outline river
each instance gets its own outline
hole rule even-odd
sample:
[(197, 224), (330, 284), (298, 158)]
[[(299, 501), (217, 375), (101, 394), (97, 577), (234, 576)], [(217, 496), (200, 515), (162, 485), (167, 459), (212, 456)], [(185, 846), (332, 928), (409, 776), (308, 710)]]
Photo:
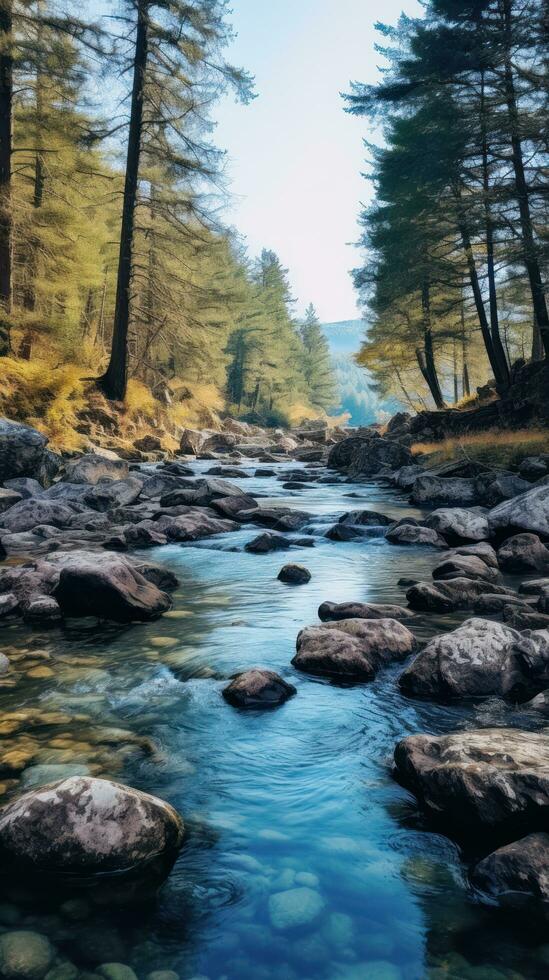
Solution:
[[(191, 546), (171, 545), (145, 554), (172, 569), (180, 579), (172, 612), (153, 624), (98, 628), (96, 623), (72, 621), (62, 630), (32, 632), (17, 625), (4, 629), (4, 646), (17, 656), (32, 651), (51, 670), (30, 670), (12, 687), (0, 687), (1, 714), (36, 707), (73, 716), (66, 727), (33, 731), (32, 763), (22, 777), (28, 787), (65, 770), (37, 768), (76, 766), (124, 781), (169, 800), (184, 815), (188, 840), (155, 906), (137, 911), (95, 906), (85, 895), (76, 903), (33, 900), (9, 883), (0, 911), (0, 928), (27, 928), (48, 935), (63, 957), (90, 976), (101, 962), (130, 964), (141, 979), (153, 970), (173, 970), (181, 977), (223, 980), (421, 980), (425, 977), (494, 980), (547, 977), (549, 970), (549, 943), (521, 923), (478, 905), (470, 893), (457, 847), (425, 826), (410, 795), (391, 778), (392, 752), (397, 739), (417, 731), (437, 733), (471, 725), (521, 724), (525, 718), (496, 699), (475, 704), (445, 706), (403, 698), (396, 683), (401, 666), (383, 670), (372, 684), (340, 686), (296, 672), (290, 665), (299, 628), (317, 621), (317, 608), (324, 599), (403, 603), (400, 577), (428, 578), (440, 552), (424, 548), (391, 546), (381, 537), (344, 543), (327, 540), (323, 533), (345, 510), (367, 508), (395, 515), (418, 514), (400, 494), (376, 484), (313, 484), (304, 491), (285, 491), (275, 478), (241, 479), (242, 489), (312, 513), (316, 547), (253, 556), (240, 548), (258, 533), (257, 526)], [(256, 665), (274, 668), (297, 687), (297, 696), (275, 711), (238, 711), (226, 704), (220, 694), (224, 679), (236, 671)], [(116, 750), (92, 755), (98, 731), (120, 727), (156, 743), (155, 754)], [(298, 905), (311, 905), (311, 920), (297, 928), (282, 928), (270, 897), (300, 889)], [(278, 570), (287, 559), (305, 564), (313, 575), (309, 584), (291, 587), (276, 580)], [(411, 625), (420, 639), (451, 626), (459, 617), (418, 618)], [(196, 473), (212, 464), (195, 463)]]

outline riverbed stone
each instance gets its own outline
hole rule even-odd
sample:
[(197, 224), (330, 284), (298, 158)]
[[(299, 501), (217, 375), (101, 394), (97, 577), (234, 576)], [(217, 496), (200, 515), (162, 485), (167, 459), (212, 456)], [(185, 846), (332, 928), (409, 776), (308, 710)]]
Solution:
[(224, 698), (235, 707), (246, 708), (271, 707), (281, 704), (297, 693), (295, 687), (287, 682), (274, 671), (258, 668), (252, 668), (236, 675), (231, 682), (222, 692)]
[(94, 453), (89, 453), (65, 464), (65, 480), (70, 483), (83, 484), (98, 484), (101, 480), (112, 481), (124, 480), (129, 474), (129, 466), (127, 461), (119, 458), (110, 458)]
[(499, 568), (496, 551), (490, 543), (486, 541), (482, 541), (469, 544), (461, 544), (454, 547), (448, 555), (449, 558), (459, 555), (474, 555), (482, 559), (488, 565), (495, 569)]
[(183, 842), (183, 823), (176, 811), (164, 801), (150, 795), (109, 780), (78, 776), (73, 776), (26, 793), (0, 811), (0, 852), (5, 866), (12, 865), (22, 871), (46, 871), (64, 876), (68, 873), (85, 875), (111, 872), (124, 873), (140, 868), (170, 866)]
[(2, 522), (5, 529), (11, 532), (16, 533), (31, 530), (39, 525), (46, 525), (61, 528), (67, 528), (71, 526), (77, 511), (71, 504), (47, 498), (42, 496), (19, 500), (2, 515)]
[(411, 498), (414, 503), (420, 505), (436, 505), (452, 507), (466, 507), (478, 503), (478, 495), (475, 479), (460, 477), (448, 478), (426, 474), (414, 481)]
[(253, 510), (258, 507), (258, 502), (254, 497), (244, 494), (224, 497), (212, 500), (211, 507), (223, 517), (238, 521), (241, 512)]
[(257, 536), (245, 545), (245, 551), (255, 554), (265, 554), (272, 551), (286, 549), (290, 547), (291, 541), (279, 534), (266, 532)]
[(368, 510), (355, 510), (342, 515), (339, 520), (339, 524), (366, 526), (388, 526), (392, 524), (394, 520), (381, 512)]
[(403, 523), (387, 530), (386, 539), (389, 543), (396, 545), (423, 545), (430, 546), (441, 549), (447, 549), (448, 545), (444, 538), (434, 529), (414, 524)]
[(325, 903), (318, 891), (307, 887), (299, 887), (276, 893), (269, 897), (269, 915), (272, 926), (279, 931), (287, 931), (312, 925), (318, 919), (325, 907)]
[(523, 572), (530, 573), (536, 571), (549, 571), (549, 549), (543, 544), (538, 535), (529, 533), (523, 533), (509, 537), (498, 550), (497, 556), (500, 567), (505, 571), (516, 573)]
[(399, 684), (404, 693), (447, 699), (496, 695), (523, 701), (532, 691), (533, 683), (527, 657), (536, 655), (536, 650), (531, 641), (520, 633), (502, 624), (479, 618), (471, 618), (454, 630), (434, 637), (400, 676)]
[(144, 621), (156, 618), (171, 607), (170, 597), (150, 581), (127, 559), (119, 554), (109, 553), (77, 552), (57, 553), (49, 560), (60, 577), (52, 593), (65, 616), (97, 616), (119, 622), (138, 620)]
[(541, 485), (502, 503), (490, 510), (488, 517), (491, 535), (502, 535), (509, 536), (514, 533), (529, 532), (539, 535), (545, 539), (549, 538), (549, 485)]
[(544, 829), (549, 805), (549, 731), (531, 732), (508, 728), (485, 728), (435, 736), (422, 734), (409, 736), (398, 743), (395, 750), (396, 777), (417, 796), (426, 809), (457, 836), (486, 832), (494, 834), (499, 843), (509, 842), (528, 832)]
[(96, 968), (96, 972), (106, 980), (137, 980), (137, 975), (131, 967), (123, 963), (104, 963)]
[(432, 612), (449, 612), (459, 609), (472, 608), (478, 596), (488, 593), (515, 596), (512, 590), (504, 586), (478, 579), (470, 579), (466, 577), (460, 577), (447, 580), (439, 580), (435, 583), (420, 582), (410, 587), (405, 594), (410, 607), (414, 610)]
[(458, 541), (470, 541), (474, 542), (486, 540), (489, 536), (489, 530), (488, 521), (486, 516), (464, 508), (439, 508), (432, 512), (426, 519), (426, 525), (440, 533), (445, 539), (451, 543)]
[(311, 572), (305, 566), (298, 564), (290, 563), (283, 566), (276, 577), (281, 581), (291, 584), (307, 584), (311, 579)]
[(22, 476), (38, 478), (48, 439), (44, 435), (31, 427), (5, 418), (0, 418), (0, 482)]
[(487, 856), (477, 864), (472, 873), (471, 880), (475, 889), (492, 902), (504, 905), (526, 905), (549, 906), (549, 833), (537, 832), (499, 848)]
[(365, 619), (382, 619), (386, 618), (398, 620), (405, 620), (414, 618), (414, 614), (411, 610), (399, 605), (354, 602), (333, 603), (335, 602), (325, 601), (320, 605), (318, 612), (319, 618), (324, 622), (356, 618)]
[(432, 576), (435, 581), (441, 580), (445, 581), (464, 578), (499, 583), (502, 579), (499, 570), (485, 563), (480, 557), (473, 555), (456, 555), (451, 557), (446, 557), (435, 566), (432, 572)]
[(295, 667), (306, 672), (346, 680), (372, 680), (380, 667), (395, 660), (401, 660), (414, 651), (416, 644), (413, 634), (401, 623), (393, 619), (364, 620), (360, 619), (349, 619), (341, 621), (328, 622), (301, 630), (296, 641), (296, 654), (291, 662)]
[(54, 950), (46, 936), (27, 930), (16, 930), (6, 932), (0, 936), (0, 971), (5, 980), (41, 980), (47, 974), (54, 957)]

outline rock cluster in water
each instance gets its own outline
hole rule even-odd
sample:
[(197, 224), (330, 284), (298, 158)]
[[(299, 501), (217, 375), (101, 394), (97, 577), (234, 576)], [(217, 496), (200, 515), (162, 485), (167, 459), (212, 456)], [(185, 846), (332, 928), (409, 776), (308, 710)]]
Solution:
[[(397, 681), (405, 695), (441, 701), (496, 697), (543, 717), (549, 713), (549, 458), (526, 459), (517, 473), (492, 471), (466, 459), (425, 469), (411, 453), (413, 422), (403, 413), (392, 420), (383, 436), (375, 429), (360, 429), (350, 437), (319, 422), (290, 433), (270, 432), (229, 419), (221, 431), (183, 430), (180, 457), (166, 460), (156, 437), (136, 441), (134, 461), (100, 450), (64, 458), (51, 452), (40, 432), (0, 419), (0, 554), (27, 560), (0, 568), (0, 617), (21, 617), (31, 625), (52, 624), (77, 616), (123, 622), (152, 620), (169, 610), (176, 579), (163, 568), (130, 552), (160, 545), (191, 542), (247, 528), (260, 530), (243, 547), (252, 556), (315, 543), (308, 511), (261, 504), (261, 499), (231, 481), (248, 477), (241, 464), (256, 461), (255, 477), (277, 475), (271, 464), (293, 461), (279, 477), (285, 487), (301, 495), (314, 483), (384, 479), (431, 513), (423, 519), (390, 517), (374, 510), (349, 510), (326, 533), (333, 543), (383, 538), (393, 547), (437, 549), (431, 580), (408, 583), (405, 606), (354, 601), (321, 603), (318, 623), (300, 630), (292, 663), (299, 672), (346, 684), (370, 682), (382, 668), (413, 656)], [(446, 736), (414, 735), (400, 742), (395, 751), (395, 774), (442, 830), (465, 844), (476, 842), (471, 885), (491, 902), (528, 901), (540, 906), (547, 902), (549, 767), (547, 734), (509, 727), (458, 732)], [(156, 880), (165, 876), (183, 840), (180, 817), (164, 802), (79, 770), (59, 781), (33, 787), (0, 812), (0, 848), (5, 864), (51, 873), (90, 874), (142, 872)], [(297, 693), (293, 684), (267, 668), (257, 667), (232, 677), (222, 693), (229, 705), (242, 708), (276, 707)], [(18, 931), (0, 936), (0, 970), (3, 975), (41, 980), (53, 960), (45, 937)], [(323, 915), (322, 895), (304, 881), (271, 895), (268, 912), (273, 928), (284, 933)], [(460, 611), (469, 616), (456, 629), (434, 636), (421, 650), (414, 633), (415, 617)], [(288, 562), (277, 575), (281, 583), (306, 585), (312, 577), (310, 569)], [(107, 980), (132, 980), (114, 960), (97, 970)], [(12, 754), (14, 772), (29, 772), (33, 756)], [(193, 470), (194, 456), (212, 461), (208, 471), (199, 477)], [(504, 583), (505, 574), (528, 576), (517, 589)], [(0, 671), (9, 675), (10, 660), (1, 658)], [(32, 962), (19, 969), (25, 947)], [(49, 670), (47, 664), (35, 663), (32, 670)]]

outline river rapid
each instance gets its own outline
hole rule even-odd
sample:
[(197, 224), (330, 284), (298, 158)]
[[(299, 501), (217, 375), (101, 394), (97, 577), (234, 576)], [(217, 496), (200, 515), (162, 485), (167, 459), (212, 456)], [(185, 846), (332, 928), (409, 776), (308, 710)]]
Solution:
[[(468, 890), (464, 863), (455, 844), (426, 826), (411, 796), (392, 779), (391, 764), (395, 741), (413, 732), (440, 733), (474, 725), (541, 725), (498, 700), (448, 706), (406, 699), (396, 686), (401, 664), (381, 671), (374, 683), (340, 686), (296, 672), (290, 664), (299, 628), (316, 622), (321, 601), (403, 602), (405, 589), (397, 584), (400, 577), (428, 579), (440, 553), (427, 548), (392, 546), (379, 536), (346, 543), (328, 541), (323, 534), (345, 510), (374, 508), (395, 517), (421, 514), (401, 495), (376, 483), (312, 484), (302, 491), (283, 490), (281, 480), (255, 477), (233, 481), (252, 494), (310, 512), (313, 520), (295, 536), (313, 531), (316, 545), (262, 555), (247, 554), (241, 547), (259, 533), (255, 526), (189, 546), (177, 544), (146, 552), (147, 557), (169, 567), (179, 578), (172, 611), (154, 623), (121, 627), (80, 620), (46, 632), (14, 625), (3, 628), (4, 647), (25, 663), (34, 655), (37, 663), (14, 684), (0, 686), (0, 733), (6, 713), (37, 708), (71, 719), (21, 734), (19, 744), (29, 757), (19, 785), (6, 780), (4, 797), (72, 771), (91, 772), (123, 781), (169, 800), (184, 816), (189, 838), (155, 904), (142, 909), (97, 905), (84, 893), (70, 902), (54, 895), (30, 896), (14, 882), (5, 882), (0, 908), (0, 929), (27, 929), (47, 935), (60, 954), (88, 980), (102, 962), (126, 963), (144, 980), (154, 970), (173, 970), (181, 978), (217, 980), (432, 980), (535, 980), (549, 975), (549, 938), (513, 918), (480, 906)], [(220, 691), (231, 673), (253, 666), (271, 667), (296, 686), (298, 695), (274, 711), (238, 711), (224, 702)], [(451, 627), (466, 616), (418, 617), (409, 624), (420, 639)], [(288, 560), (306, 565), (313, 575), (309, 584), (294, 587), (277, 581), (278, 570)], [(137, 735), (136, 745), (117, 746), (116, 731), (98, 751), (101, 735), (115, 728)], [(256, 465), (245, 463), (242, 470), (253, 475)], [(192, 464), (198, 474), (212, 464)], [(293, 464), (275, 464), (277, 474)]]

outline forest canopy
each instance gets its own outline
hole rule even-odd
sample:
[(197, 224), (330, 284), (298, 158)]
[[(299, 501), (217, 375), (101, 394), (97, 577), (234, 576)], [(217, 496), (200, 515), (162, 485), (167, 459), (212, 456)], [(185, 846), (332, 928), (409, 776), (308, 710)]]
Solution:
[(357, 361), (372, 370), (379, 392), (396, 396), (412, 410), (467, 399), (476, 385), (493, 378), (500, 394), (509, 389), (515, 364), (549, 357), (549, 324), (546, 293), (549, 250), (547, 196), (548, 187), (547, 6), (540, 0), (428, 0), (419, 19), (402, 16), (396, 28), (377, 25), (382, 38), (379, 50), (388, 63), (377, 86), (354, 83), (345, 98), (347, 111), (381, 127), (382, 145), (367, 144), (374, 201), (361, 212), (361, 247), (365, 260), (353, 273), (370, 327)]
[(334, 393), (328, 349), (311, 306), (303, 323), (296, 318), (287, 272), (272, 250), (250, 259), (235, 231), (223, 225), (222, 212), (227, 195), (223, 173), (224, 155), (213, 139), (212, 112), (219, 97), (231, 90), (243, 104), (254, 97), (252, 80), (245, 71), (228, 63), (224, 53), (232, 35), (227, 0), (123, 0), (116, 13), (99, 21), (84, 18), (83, 5), (69, 0), (61, 6), (54, 0), (0, 0), (0, 355), (8, 361), (26, 362), (52, 372), (72, 363), (110, 399), (125, 400), (130, 382), (140, 382), (161, 402), (200, 390), (214, 408), (223, 405), (238, 415), (255, 414), (265, 420), (312, 417), (332, 407)]

